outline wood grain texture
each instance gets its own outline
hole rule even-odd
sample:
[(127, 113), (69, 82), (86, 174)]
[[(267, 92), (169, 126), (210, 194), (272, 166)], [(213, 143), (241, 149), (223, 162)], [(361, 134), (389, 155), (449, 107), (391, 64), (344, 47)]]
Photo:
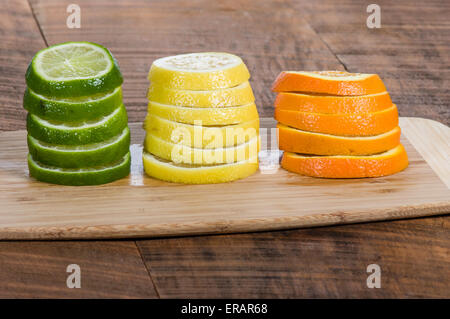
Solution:
[[(450, 154), (440, 153), (439, 150), (439, 145), (450, 150), (450, 128), (440, 123), (427, 119), (413, 118), (415, 119), (407, 118), (402, 118), (402, 127), (407, 128), (402, 133), (409, 139), (407, 140), (418, 142), (413, 144), (417, 151), (425, 158), (427, 163), (437, 174), (446, 185), (450, 189)], [(438, 142), (428, 140), (425, 138), (431, 134), (432, 134)], [(447, 163), (447, 165), (442, 165), (443, 163)], [(428, 155), (433, 154), (433, 157)]]
[(388, 90), (398, 107), (400, 116), (418, 116), (437, 120), (445, 124), (450, 125), (450, 66), (450, 26), (448, 18), (450, 14), (450, 2), (441, 0), (424, 1), (416, 0), (406, 0), (400, 1), (382, 0), (375, 2), (381, 9), (381, 29), (369, 29), (366, 25), (367, 16), (366, 9), (370, 2), (344, 0), (337, 3), (333, 0), (319, 0), (315, 1), (301, 0), (292, 2), (298, 14), (305, 18), (317, 34), (350, 72), (378, 73), (384, 81)]
[[(153, 285), (134, 242), (111, 242), (80, 242), (62, 243), (40, 242), (28, 243), (6, 242), (0, 243), (0, 298), (153, 298), (157, 296)], [(0, 130), (16, 130), (25, 127), (25, 112), (22, 108), (22, 98), (25, 87), (24, 75), (28, 64), (35, 53), (47, 45), (41, 35), (27, 0), (2, 0), (0, 14)], [(67, 289), (66, 284), (66, 266), (71, 263), (75, 263), (81, 266), (82, 274), (82, 289)], [(1, 148), (0, 153), (5, 150)]]
[(27, 1), (23, 0), (14, 1), (10, 0), (5, 0), (1, 2), (0, 19), (0, 122), (0, 131), (5, 130), (15, 130), (25, 128), (25, 119), (26, 113), (22, 106), (22, 101), (23, 93), (26, 87), (24, 75), (28, 64), (36, 52), (45, 46), (45, 42), (42, 38)]
[(87, 0), (77, 1), (82, 11), (82, 28), (68, 30), (65, 26), (65, 10), (70, 1), (51, 0), (43, 1), (30, 0), (49, 45), (61, 42), (78, 40), (98, 42), (109, 48), (117, 59), (125, 80), (124, 85), (124, 102), (127, 108), (131, 122), (142, 122), (147, 112), (146, 91), (148, 87), (147, 73), (153, 60), (164, 56), (190, 52), (209, 51), (225, 51), (241, 56), (249, 68), (252, 77), (251, 84), (255, 94), (257, 106), (261, 116), (273, 116), (273, 94), (270, 90), (271, 83), (282, 69), (344, 69), (324, 43), (317, 39), (313, 31), (287, 1), (249, 0), (221, 1), (186, 0), (168, 1), (153, 1)]
[[(136, 241), (148, 266), (161, 298), (424, 298), (448, 298), (450, 281), (450, 245), (448, 239), (450, 225), (448, 217), (421, 219), (306, 229), (289, 231), (217, 236), (148, 240)], [(381, 267), (381, 289), (368, 289), (366, 285), (367, 274), (366, 267), (374, 262)]]
[[(7, 132), (0, 134), (0, 149), (8, 150), (0, 153), (0, 239), (20, 239), (129, 238), (243, 232), (317, 226), (434, 215), (448, 212), (450, 208), (450, 190), (436, 175), (410, 143), (434, 141), (438, 155), (429, 153), (425, 156), (444, 159), (440, 167), (448, 165), (444, 158), (450, 157), (450, 146), (440, 143), (439, 136), (429, 135), (419, 141), (402, 139), (408, 153), (410, 164), (406, 170), (395, 175), (373, 179), (319, 179), (302, 176), (280, 169), (272, 174), (257, 173), (245, 179), (229, 183), (206, 185), (183, 185), (159, 181), (146, 176), (142, 167), (142, 146), (136, 143), (143, 142), (144, 134), (141, 123), (130, 125), (132, 140), (132, 170), (129, 177), (106, 185), (86, 187), (69, 187), (42, 183), (29, 178), (25, 159), (27, 151), (24, 131)], [(274, 120), (260, 124), (270, 124), (274, 128), (276, 124)], [(415, 127), (414, 119), (409, 119), (409, 125)]]
[[(105, 242), (82, 242), (0, 242), (0, 298), (152, 298), (156, 298), (157, 294), (134, 242), (130, 241), (115, 242), (111, 241)], [(81, 272), (81, 289), (67, 289), (66, 281), (70, 273), (65, 272), (68, 264), (76, 264), (80, 266)]]
[[(448, 5), (447, 1), (417, 2), (382, 1), (382, 23), (389, 29), (375, 30), (369, 41), (361, 37), (358, 29), (366, 23), (365, 3), (354, 1), (340, 1), (338, 5), (329, 1), (234, 1), (220, 2), (154, 1), (146, 3), (131, 1), (77, 1), (83, 9), (82, 30), (65, 29), (66, 7), (71, 1), (37, 1), (31, 1), (38, 21), (51, 43), (90, 39), (112, 47), (125, 75), (125, 100), (133, 121), (141, 121), (145, 111), (143, 107), (146, 85), (145, 72), (154, 58), (183, 51), (222, 49), (237, 53), (245, 46), (247, 52), (244, 56), (253, 74), (253, 83), (261, 116), (271, 116), (272, 94), (268, 90), (273, 79), (281, 69), (345, 69), (329, 48), (336, 49), (332, 32), (343, 31), (338, 37), (349, 50), (340, 52), (339, 59), (347, 51), (346, 67), (353, 71), (371, 71), (370, 65), (384, 64), (377, 68), (388, 86), (403, 116), (423, 116), (449, 124), (448, 81)], [(277, 232), (139, 241), (161, 296), (197, 296), (218, 297), (222, 296), (325, 297), (449, 297), (448, 216), (430, 218)], [(31, 16), (25, 1), (11, 1), (2, 6), (0, 57), (2, 69), (21, 68), (7, 76), (0, 72), (2, 92), (0, 96), (0, 131), (24, 128), (24, 112), (21, 107), (21, 97), (24, 87), (23, 74), (33, 49), (15, 65), (13, 61), (40, 39), (27, 30), (22, 31)], [(365, 263), (382, 260), (383, 277), (383, 289), (365, 289)], [(28, 243), (16, 243), (12, 246), (22, 254), (9, 254), (8, 261), (16, 266), (25, 261)], [(21, 282), (28, 271), (20, 273), (0, 267), (0, 274), (10, 283)], [(59, 242), (59, 250), (52, 255), (55, 260), (78, 242)], [(35, 274), (45, 273), (48, 265), (32, 258), (32, 268)], [(50, 242), (33, 246), (32, 254), (39, 255)], [(323, 31), (317, 28), (318, 23), (327, 28), (329, 34), (326, 43)], [(38, 288), (39, 281), (33, 281), (36, 295), (47, 288)], [(387, 15), (393, 17), (392, 28), (385, 24)], [(100, 264), (106, 254), (98, 254), (94, 257)], [(18, 297), (31, 295), (21, 290), (13, 295)], [(255, 55), (251, 66), (247, 59), (247, 53)], [(14, 49), (6, 51), (5, 38)], [(38, 41), (36, 50), (45, 46)], [(90, 286), (90, 293), (94, 294), (96, 287)], [(250, 22), (236, 17), (250, 17)], [(103, 242), (96, 244), (97, 252)], [(7, 23), (13, 29), (4, 29)], [(352, 27), (345, 29), (351, 21)], [(10, 291), (5, 289), (2, 296)]]

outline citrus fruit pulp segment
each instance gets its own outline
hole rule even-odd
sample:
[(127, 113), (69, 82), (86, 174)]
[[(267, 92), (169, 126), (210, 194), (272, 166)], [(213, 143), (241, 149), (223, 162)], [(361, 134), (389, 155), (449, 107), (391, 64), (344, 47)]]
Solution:
[[(206, 126), (200, 127), (188, 124), (178, 123), (156, 116), (149, 114), (146, 118), (144, 124), (144, 129), (149, 133), (167, 142), (173, 142), (180, 143), (189, 147), (206, 148), (215, 148), (216, 144), (214, 140), (222, 137), (222, 143), (223, 147), (231, 147), (246, 142), (259, 135), (259, 118), (238, 124), (225, 126)], [(178, 138), (181, 134), (183, 138)]]
[(99, 93), (111, 91), (122, 84), (123, 80), (119, 69), (115, 60), (107, 49), (97, 44), (86, 42), (69, 42), (51, 46), (40, 51), (35, 55), (28, 68), (26, 74), (26, 80), (28, 87), (37, 93), (49, 97), (67, 97), (86, 96)]
[(350, 114), (328, 114), (300, 112), (284, 110), (277, 108), (275, 110), (275, 119), (282, 124), (306, 131), (319, 133), (323, 133), (342, 136), (367, 136), (378, 135), (389, 131), (398, 126), (398, 114), (396, 106), (392, 105), (390, 108), (377, 112), (372, 113)]
[(281, 72), (273, 84), (272, 89), (275, 92), (292, 92), (319, 93), (337, 95), (344, 95), (348, 96), (374, 94), (387, 91), (381, 79), (375, 74), (369, 74), (351, 73), (339, 71), (302, 72), (288, 71)]
[(258, 138), (255, 137), (249, 141), (237, 146), (224, 148), (206, 149), (190, 147), (180, 144), (176, 144), (169, 142), (147, 133), (144, 144), (144, 149), (148, 152), (156, 156), (175, 163), (196, 164), (218, 164), (238, 162), (251, 158), (256, 158), (258, 154)]
[(288, 152), (284, 152), (281, 165), (286, 170), (308, 176), (328, 178), (355, 178), (376, 177), (390, 175), (404, 170), (408, 165), (408, 159), (405, 148), (400, 144), (394, 148), (383, 153), (369, 156), (306, 156)]
[(100, 166), (115, 162), (121, 158), (129, 151), (130, 139), (130, 132), (127, 126), (120, 134), (108, 140), (99, 143), (76, 146), (58, 145), (49, 144), (39, 141), (28, 135), (28, 143), (29, 151), (33, 159), (45, 165), (66, 168), (80, 168), (94, 166)]
[(178, 183), (193, 184), (205, 184), (229, 182), (250, 176), (258, 170), (258, 163), (257, 158), (254, 158), (239, 162), (217, 165), (198, 165), (176, 164), (156, 157), (148, 152), (144, 152), (143, 155), (144, 171), (150, 176), (161, 180)]
[(56, 121), (67, 121), (72, 122), (89, 120), (93, 120), (111, 113), (122, 104), (122, 91), (121, 87), (117, 87), (112, 92), (94, 94), (90, 96), (71, 98), (51, 99), (38, 94), (27, 88), (25, 92), (23, 104), (24, 108), (31, 113), (36, 115), (44, 119)]
[(314, 133), (300, 130), (289, 127), (282, 124), (277, 124), (279, 147), (282, 150), (295, 153), (322, 155), (367, 155), (380, 153), (396, 147), (400, 142), (400, 135), (401, 131), (399, 127), (396, 127), (392, 130), (379, 135), (364, 137), (351, 137), (341, 136), (319, 133)]
[(293, 111), (317, 113), (335, 114), (346, 113), (369, 113), (383, 110), (392, 106), (392, 102), (388, 93), (384, 92), (375, 94), (359, 96), (337, 96), (318, 94), (304, 94), (296, 93), (282, 92), (277, 95), (274, 104), (274, 106), (281, 109)]
[(250, 103), (245, 105), (232, 107), (220, 108), (195, 108), (162, 104), (150, 101), (148, 105), (148, 114), (158, 116), (173, 121), (187, 124), (210, 125), (223, 125), (236, 124), (253, 120), (259, 117), (255, 103)]
[(108, 166), (103, 166), (75, 169), (67, 169), (54, 167), (45, 165), (34, 160), (30, 153), (28, 156), (28, 163), (30, 175), (40, 181), (57, 184), (78, 186), (85, 185), (96, 185), (108, 183), (122, 178), (128, 175), (130, 171), (130, 166), (131, 160), (130, 153), (128, 153), (118, 161)]
[(247, 67), (239, 57), (233, 54), (217, 52), (206, 52), (202, 53), (195, 53), (172, 56), (161, 58), (154, 61), (150, 69), (148, 77), (151, 83), (154, 84), (174, 89), (191, 90), (211, 90), (223, 88), (230, 88), (247, 81), (250, 77)]
[(178, 90), (152, 84), (149, 89), (147, 96), (149, 100), (163, 104), (192, 107), (204, 107), (208, 108), (215, 107), (221, 107), (245, 105), (254, 101), (254, 96), (252, 90), (248, 81), (231, 88), (211, 90), (204, 91), (196, 90)]
[(66, 122), (54, 122), (45, 120), (29, 113), (27, 117), (27, 129), (29, 134), (36, 139), (50, 144), (73, 145), (81, 145), (101, 142), (119, 134), (127, 125), (127, 114), (123, 104), (118, 108), (114, 112), (95, 121), (77, 122), (72, 123)]

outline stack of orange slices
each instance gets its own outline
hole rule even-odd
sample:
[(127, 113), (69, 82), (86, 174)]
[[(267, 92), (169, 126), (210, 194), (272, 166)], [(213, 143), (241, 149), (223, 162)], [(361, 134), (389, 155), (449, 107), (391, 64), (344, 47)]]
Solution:
[(278, 122), (279, 148), (284, 151), (281, 164), (284, 169), (304, 175), (327, 178), (356, 178), (384, 176), (399, 172), (408, 166), (408, 159), (405, 149), (400, 143), (400, 132), (397, 108), (392, 102), (381, 79), (375, 74), (364, 74), (335, 71), (303, 72), (286, 71), (281, 73), (274, 82), (272, 90), (278, 93), (275, 102), (275, 118)]

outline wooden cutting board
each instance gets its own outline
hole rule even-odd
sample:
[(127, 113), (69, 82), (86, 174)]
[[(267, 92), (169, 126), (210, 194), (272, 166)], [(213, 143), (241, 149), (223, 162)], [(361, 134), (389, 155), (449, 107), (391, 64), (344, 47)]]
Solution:
[[(26, 131), (0, 132), (0, 239), (79, 239), (148, 237), (259, 231), (395, 219), (450, 213), (450, 129), (440, 123), (420, 118), (401, 118), (402, 138), (410, 159), (410, 167), (398, 174), (382, 178), (341, 180), (319, 179), (300, 176), (275, 167), (261, 171), (250, 177), (236, 182), (212, 185), (185, 185), (168, 183), (152, 179), (143, 174), (141, 159), (141, 143), (144, 133), (138, 124), (131, 124), (132, 134), (132, 172), (128, 178), (107, 185), (79, 187), (60, 186), (37, 182), (29, 177), (26, 162)], [(264, 120), (261, 126), (274, 127), (275, 123), (271, 120)]]

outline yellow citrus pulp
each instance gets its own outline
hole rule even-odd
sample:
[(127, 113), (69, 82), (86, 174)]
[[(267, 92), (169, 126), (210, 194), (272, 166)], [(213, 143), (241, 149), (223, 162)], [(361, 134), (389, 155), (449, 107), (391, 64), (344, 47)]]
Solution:
[(195, 184), (227, 182), (246, 177), (254, 173), (258, 168), (259, 134), (259, 118), (252, 90), (248, 81), (250, 77), (247, 67), (239, 57), (227, 53), (207, 52), (180, 55), (158, 59), (153, 63), (149, 73), (150, 85), (147, 96), (149, 100), (147, 117), (144, 122), (144, 128), (147, 132), (144, 144), (143, 162), (146, 173), (152, 177), (172, 182)]

